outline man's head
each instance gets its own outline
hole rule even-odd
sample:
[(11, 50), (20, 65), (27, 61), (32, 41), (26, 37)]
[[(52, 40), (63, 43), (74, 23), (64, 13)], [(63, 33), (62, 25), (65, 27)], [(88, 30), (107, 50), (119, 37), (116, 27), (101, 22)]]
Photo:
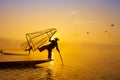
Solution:
[(57, 41), (60, 40), (58, 38), (54, 38), (56, 42)]

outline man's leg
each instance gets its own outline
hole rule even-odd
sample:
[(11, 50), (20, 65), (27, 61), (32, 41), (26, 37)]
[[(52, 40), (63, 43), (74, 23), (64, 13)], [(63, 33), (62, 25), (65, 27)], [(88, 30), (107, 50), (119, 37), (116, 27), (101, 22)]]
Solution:
[(51, 61), (52, 55), (52, 50), (48, 50), (48, 59), (50, 59)]
[(45, 46), (47, 45), (43, 46), (40, 48), (37, 49), (41, 52), (45, 50), (46, 48), (47, 50), (47, 46)]

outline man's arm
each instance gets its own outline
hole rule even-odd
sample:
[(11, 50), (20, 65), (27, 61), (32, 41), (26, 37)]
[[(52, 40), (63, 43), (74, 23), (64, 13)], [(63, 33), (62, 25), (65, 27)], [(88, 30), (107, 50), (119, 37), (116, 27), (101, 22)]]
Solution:
[(52, 42), (51, 37), (49, 38), (49, 42)]
[(58, 43), (56, 46), (57, 51), (60, 53), (60, 51), (58, 47)]

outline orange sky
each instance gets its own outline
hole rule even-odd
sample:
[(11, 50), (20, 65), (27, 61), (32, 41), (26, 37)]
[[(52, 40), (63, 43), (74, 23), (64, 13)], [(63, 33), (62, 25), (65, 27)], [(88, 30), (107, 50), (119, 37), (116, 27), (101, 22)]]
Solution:
[[(11, 0), (1, 0), (0, 3), (0, 43), (5, 43), (10, 41), (7, 39), (16, 40), (24, 40), (25, 42), (25, 35), (26, 33), (39, 31), (50, 28), (56, 28), (58, 31), (55, 36), (59, 37), (62, 42), (73, 42), (78, 43), (76, 42), (82, 43), (86, 42), (110, 44), (115, 45), (120, 45), (120, 22), (119, 24), (120, 18), (120, 1), (116, 0), (91, 0), (93, 1), (85, 0), (86, 1), (80, 0), (55, 0), (51, 0), (51, 2), (48, 0), (35, 0), (37, 1), (29, 0), (30, 1), (21, 0), (19, 1), (15, 0), (9, 1)], [(114, 24), (114, 27), (109, 25)], [(8, 40), (3, 40), (6, 39)]]

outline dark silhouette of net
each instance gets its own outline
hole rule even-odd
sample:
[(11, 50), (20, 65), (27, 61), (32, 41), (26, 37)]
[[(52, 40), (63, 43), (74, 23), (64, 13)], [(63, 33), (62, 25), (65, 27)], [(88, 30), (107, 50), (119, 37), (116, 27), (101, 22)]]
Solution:
[(31, 33), (27, 33), (26, 36), (27, 42), (26, 42), (22, 44), (21, 43), (21, 47), (25, 50), (31, 47), (34, 52), (38, 47), (41, 47), (48, 39), (49, 41), (49, 38), (53, 36), (56, 32), (57, 30), (54, 28), (50, 28), (52, 29), (48, 29), (41, 31)]

